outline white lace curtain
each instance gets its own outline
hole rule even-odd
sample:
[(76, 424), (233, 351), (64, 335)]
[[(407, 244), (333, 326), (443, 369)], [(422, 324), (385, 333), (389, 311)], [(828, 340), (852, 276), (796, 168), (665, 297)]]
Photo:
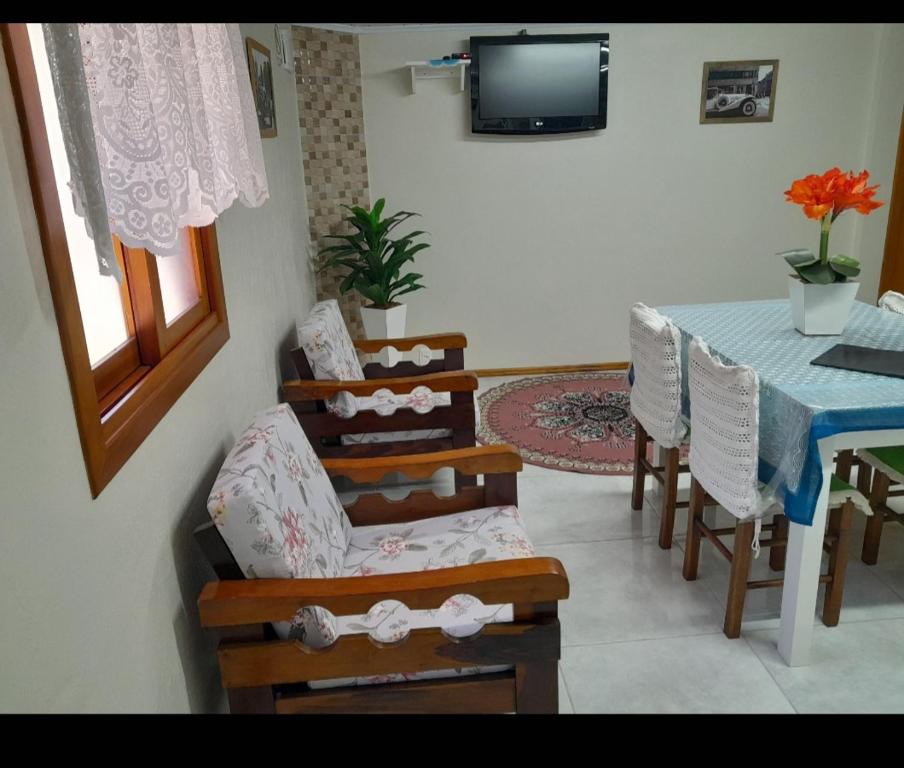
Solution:
[(87, 232), (94, 238), (101, 273), (120, 277), (110, 235), (117, 235), (128, 247), (145, 248), (161, 257), (177, 253), (180, 228), (207, 226), (237, 199), (250, 208), (260, 206), (269, 196), (258, 125), (241, 35), (237, 24), (84, 24), (43, 24), (43, 28), (72, 178), (71, 185), (76, 211), (85, 218)]

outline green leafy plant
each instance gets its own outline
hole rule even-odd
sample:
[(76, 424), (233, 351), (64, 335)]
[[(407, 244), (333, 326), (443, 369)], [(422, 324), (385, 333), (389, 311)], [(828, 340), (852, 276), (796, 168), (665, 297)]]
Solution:
[(418, 282), (424, 275), (412, 272), (402, 275), (400, 270), (408, 262), (413, 262), (415, 254), (428, 247), (429, 243), (414, 243), (415, 239), (427, 233), (419, 230), (411, 232), (398, 239), (390, 238), (389, 233), (404, 221), (420, 214), (402, 211), (381, 219), (386, 199), (380, 198), (370, 211), (360, 207), (343, 205), (351, 214), (343, 219), (356, 231), (352, 234), (334, 235), (327, 236), (343, 242), (322, 249), (319, 254), (323, 262), (321, 269), (341, 268), (347, 271), (340, 285), (340, 292), (344, 294), (354, 289), (371, 302), (373, 307), (385, 309), (393, 306), (397, 297), (426, 287)]

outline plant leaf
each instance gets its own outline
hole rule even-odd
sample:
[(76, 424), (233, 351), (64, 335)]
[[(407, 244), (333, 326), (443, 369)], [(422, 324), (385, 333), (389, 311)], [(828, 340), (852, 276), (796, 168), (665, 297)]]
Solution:
[(783, 257), (789, 265), (796, 269), (808, 265), (818, 263), (818, 257), (807, 249), (792, 249), (776, 254)]
[(829, 284), (836, 281), (836, 272), (827, 264), (823, 264), (817, 260), (817, 263), (795, 268), (797, 272), (805, 282), (817, 284)]
[(419, 284), (415, 284), (403, 290), (391, 293), (390, 295), (389, 302), (400, 296), (417, 290), (425, 288), (426, 286)]
[(860, 262), (856, 259), (842, 254), (838, 254), (829, 259), (829, 264), (833, 270), (846, 278), (851, 277), (856, 277), (861, 272)]

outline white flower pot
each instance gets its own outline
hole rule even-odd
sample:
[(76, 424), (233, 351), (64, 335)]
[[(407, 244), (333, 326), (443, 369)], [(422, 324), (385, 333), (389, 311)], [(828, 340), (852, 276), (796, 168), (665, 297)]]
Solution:
[(789, 289), (793, 324), (796, 329), (805, 335), (840, 335), (843, 331), (847, 321), (860, 284), (856, 281), (849, 281), (824, 285), (806, 283), (794, 276), (789, 276)]
[[(406, 314), (406, 304), (399, 303), (387, 309), (381, 309), (370, 306), (365, 306), (361, 308), (362, 319), (367, 339), (378, 339), (401, 338), (405, 336)], [(401, 355), (396, 349), (383, 349), (378, 355), (378, 359), (381, 364), (388, 367), (393, 366), (401, 360)]]

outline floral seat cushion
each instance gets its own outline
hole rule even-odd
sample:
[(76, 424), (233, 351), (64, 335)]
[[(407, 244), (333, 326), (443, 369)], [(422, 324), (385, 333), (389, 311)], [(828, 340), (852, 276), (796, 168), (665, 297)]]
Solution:
[[(227, 456), (208, 499), (208, 511), (246, 578), (333, 578), (341, 575), (352, 530), (351, 525), (328, 477), (289, 405), (283, 404), (258, 413)], [(314, 646), (328, 645), (337, 636), (330, 616), (318, 607), (304, 608), (292, 622), (273, 626), (284, 637), (296, 637)]]
[[(429, 570), (490, 561), (530, 557), (535, 554), (514, 505), (487, 508), (401, 524), (354, 527), (342, 572), (342, 576), (361, 576)], [(508, 622), (513, 620), (512, 604), (486, 606), (470, 595), (456, 595), (434, 610), (412, 611), (392, 600), (375, 605), (367, 615), (340, 617), (336, 619), (339, 634), (370, 631), (374, 639), (383, 642), (396, 642), (412, 629), (441, 626), (448, 635), (461, 637), (476, 633), (485, 623)], [(380, 683), (501, 671), (505, 666), (473, 667), (399, 675), (336, 679), (311, 682), (311, 686), (317, 688)]]
[[(305, 320), (298, 328), (298, 339), (316, 380), (360, 381), (365, 378), (357, 353), (342, 316), (336, 298), (316, 303)], [(346, 392), (341, 392), (326, 401), (328, 411), (347, 418), (357, 411), (354, 395)]]

